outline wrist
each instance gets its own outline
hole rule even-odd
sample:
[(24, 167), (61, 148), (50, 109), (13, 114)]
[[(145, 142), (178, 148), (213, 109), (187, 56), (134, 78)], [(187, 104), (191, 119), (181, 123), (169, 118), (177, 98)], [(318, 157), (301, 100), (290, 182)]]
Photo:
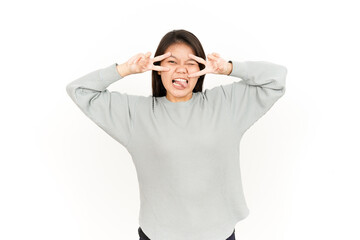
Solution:
[(123, 63), (121, 64), (117, 64), (116, 68), (118, 72), (120, 75), (120, 76), (124, 77), (131, 74), (131, 73), (128, 68), (126, 64), (127, 63)]
[(227, 65), (228, 63), (228, 73), (227, 71), (226, 75), (230, 75), (232, 73), (233, 67), (232, 61), (228, 61)]

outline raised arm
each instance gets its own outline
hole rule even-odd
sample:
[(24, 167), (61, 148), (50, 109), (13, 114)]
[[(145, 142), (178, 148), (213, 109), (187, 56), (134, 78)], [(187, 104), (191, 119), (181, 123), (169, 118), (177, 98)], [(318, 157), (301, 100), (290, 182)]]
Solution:
[(278, 99), (284, 95), (287, 71), (286, 67), (274, 63), (263, 61), (232, 61), (233, 69), (230, 76), (241, 78), (244, 81), (237, 81), (231, 84), (221, 85), (226, 98), (230, 106), (231, 113), (235, 123), (240, 132), (245, 132), (250, 127), (270, 109)]
[(271, 108), (276, 101), (285, 94), (285, 86), (287, 71), (286, 67), (281, 65), (265, 61), (226, 61), (220, 57), (217, 53), (208, 54), (208, 61), (193, 55), (188, 56), (205, 65), (204, 70), (188, 75), (192, 77), (199, 76), (207, 73), (222, 74), (240, 78), (244, 81), (237, 81), (233, 83), (216, 87), (209, 90), (205, 90), (205, 94), (210, 98), (214, 99), (218, 97), (224, 98), (226, 103), (229, 107), (231, 116), (239, 133), (243, 133)]
[(87, 116), (113, 138), (126, 147), (130, 140), (133, 127), (133, 122), (136, 111), (136, 103), (142, 96), (130, 95), (126, 93), (122, 93), (115, 91), (110, 92), (107, 88), (109, 85), (131, 74), (141, 73), (150, 70), (166, 71), (166, 68), (152, 65), (154, 62), (166, 57), (171, 54), (159, 56), (150, 60), (150, 53), (144, 54), (141, 53), (134, 56), (124, 63), (119, 65), (116, 63), (101, 69), (89, 73), (71, 82), (65, 87), (68, 94), (75, 103), (82, 111)]
[(71, 82), (65, 87), (68, 94), (75, 103), (82, 111), (87, 116), (113, 138), (124, 146), (126, 146), (130, 138), (132, 129), (132, 122), (135, 111), (135, 104), (139, 97), (140, 96), (129, 95), (125, 93), (121, 93), (114, 91), (111, 92), (106, 89), (111, 84), (123, 78), (117, 70), (118, 63), (114, 63), (109, 66), (89, 73)]

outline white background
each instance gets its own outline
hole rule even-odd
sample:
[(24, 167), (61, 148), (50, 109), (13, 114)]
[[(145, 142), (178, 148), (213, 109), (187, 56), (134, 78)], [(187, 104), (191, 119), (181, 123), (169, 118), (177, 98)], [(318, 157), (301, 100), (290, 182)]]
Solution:
[[(15, 239), (94, 240), (137, 239), (139, 196), (136, 172), (130, 156), (126, 149), (88, 119), (72, 101), (65, 91), (66, 84), (90, 72), (117, 62), (121, 64), (137, 53), (150, 51), (153, 55), (162, 36), (174, 29), (185, 29), (195, 34), (201, 41), (206, 53), (217, 52), (225, 59), (242, 61), (251, 60), (264, 60), (284, 65), (288, 69), (286, 93), (273, 108), (246, 132), (240, 145), (241, 170), (246, 198), (251, 214), (236, 225), (236, 238), (246, 240), (360, 239), (359, 227), (360, 203), (359, 188), (359, 79), (359, 13), (354, 1), (287, 1), (283, 0), (215, 1), (46, 1), (8, 1), (0, 4), (1, 44), (1, 102), (0, 223), (0, 239), (9, 240)], [(151, 74), (147, 72), (128, 77), (111, 85), (109, 89), (131, 94), (147, 96), (151, 94)], [(210, 74), (205, 77), (204, 89), (239, 80), (232, 77)]]

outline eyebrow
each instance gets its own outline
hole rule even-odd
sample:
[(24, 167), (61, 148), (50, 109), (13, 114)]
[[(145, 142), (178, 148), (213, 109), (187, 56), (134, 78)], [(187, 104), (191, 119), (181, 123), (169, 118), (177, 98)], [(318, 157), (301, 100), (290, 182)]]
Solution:
[[(169, 57), (169, 58), (172, 57), (176, 59), (178, 59), (176, 56), (172, 55), (170, 56)], [(197, 62), (193, 59), (190, 58), (185, 61), (192, 61), (190, 60)]]

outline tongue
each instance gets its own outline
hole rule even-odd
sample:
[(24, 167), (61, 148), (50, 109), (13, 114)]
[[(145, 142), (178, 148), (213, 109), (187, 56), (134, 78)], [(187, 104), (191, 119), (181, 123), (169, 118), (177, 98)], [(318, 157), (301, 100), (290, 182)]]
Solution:
[(175, 82), (179, 84), (183, 87), (186, 88), (188, 85), (188, 83), (183, 81), (176, 81), (175, 79)]

